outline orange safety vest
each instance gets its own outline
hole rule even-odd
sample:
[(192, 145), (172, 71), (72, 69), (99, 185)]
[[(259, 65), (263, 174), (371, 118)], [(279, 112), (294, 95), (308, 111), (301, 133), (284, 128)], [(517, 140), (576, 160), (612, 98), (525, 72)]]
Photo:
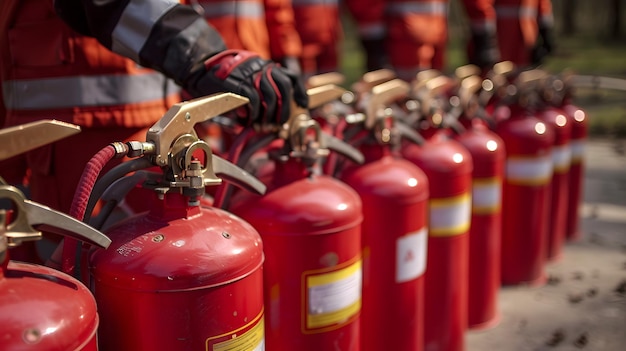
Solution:
[(339, 4), (338, 0), (292, 0), (296, 26), (298, 32), (302, 41), (303, 49), (301, 63), (303, 72), (308, 75), (320, 73), (324, 71), (336, 71), (338, 68), (339, 58), (338, 45), (343, 35), (339, 12)]
[(513, 61), (517, 66), (524, 66), (529, 63), (530, 53), (536, 41), (538, 33), (537, 12), (539, 0), (496, 0), (495, 5), (497, 21), (497, 31), (498, 43), (502, 61)]
[(0, 16), (1, 40), (0, 78), (2, 85), (7, 125), (21, 124), (45, 118), (52, 118), (86, 127), (148, 127), (161, 118), (170, 106), (180, 100), (179, 87), (159, 73), (140, 66), (134, 62), (113, 53), (98, 43), (96, 39), (81, 35), (70, 29), (56, 14), (51, 0), (6, 0), (1, 10), (12, 10)]
[(392, 0), (387, 2), (386, 11), (388, 18), (387, 26), (388, 30), (390, 60), (400, 77), (412, 80), (415, 74), (421, 70), (432, 68), (442, 70), (445, 62), (445, 52), (448, 38), (447, 25), (449, 0)]
[(221, 35), (228, 48), (245, 50), (255, 52), (264, 58), (278, 60), (286, 56), (298, 57), (302, 51), (301, 42), (295, 27), (293, 10), (289, 0), (185, 0), (181, 2), (192, 5)]
[(420, 70), (433, 68), (442, 70), (444, 64), (448, 35), (447, 28), (448, 10), (449, 4), (448, 0), (348, 0), (347, 4), (357, 23), (359, 34), (364, 38), (386, 38), (387, 50), (391, 64), (399, 77), (412, 81)]

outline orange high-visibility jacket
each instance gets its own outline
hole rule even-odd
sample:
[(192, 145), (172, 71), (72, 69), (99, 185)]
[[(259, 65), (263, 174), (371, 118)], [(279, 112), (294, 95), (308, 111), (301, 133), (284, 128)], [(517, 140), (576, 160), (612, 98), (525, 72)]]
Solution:
[(399, 76), (405, 79), (413, 79), (415, 74), (421, 70), (433, 68), (442, 70), (445, 60), (445, 53), (448, 37), (447, 26), (449, 0), (369, 0), (365, 1), (357, 0), (350, 0), (346, 3), (356, 21), (360, 35), (368, 35), (372, 37), (385, 37), (387, 41), (387, 49), (390, 61)]
[(193, 5), (205, 18), (221, 35), (228, 48), (246, 50), (258, 53), (262, 58), (279, 60), (287, 56), (298, 57), (302, 50), (301, 42), (295, 26), (293, 9), (290, 0), (185, 0), (181, 2)]
[(496, 15), (494, 5), (495, 0), (463, 0), (463, 6), (469, 20), (471, 29), (478, 32), (496, 33)]
[(292, 0), (295, 18), (296, 28), (302, 41), (303, 48), (301, 60), (302, 69), (305, 75), (309, 75), (323, 72), (334, 71), (338, 69), (339, 58), (338, 45), (343, 35), (340, 19), (339, 10), (339, 0)]
[(96, 39), (81, 35), (69, 28), (57, 15), (50, 0), (6, 0), (3, 5), (0, 27), (2, 29), (0, 69), (7, 125), (21, 124), (44, 118), (53, 118), (86, 127), (141, 127), (150, 126), (160, 118), (171, 105), (179, 101), (179, 87), (159, 73), (139, 66), (134, 62), (113, 53), (98, 43)]
[(537, 13), (539, 4), (539, 0), (496, 0), (495, 5), (497, 21), (497, 37), (502, 61), (511, 61), (520, 66), (524, 66), (529, 63), (530, 53), (537, 39), (538, 31)]

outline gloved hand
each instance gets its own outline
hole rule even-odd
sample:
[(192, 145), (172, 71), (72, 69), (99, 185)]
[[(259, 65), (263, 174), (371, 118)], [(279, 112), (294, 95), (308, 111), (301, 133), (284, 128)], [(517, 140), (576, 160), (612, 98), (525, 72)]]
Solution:
[(302, 73), (300, 63), (297, 57), (290, 56), (286, 56), (281, 59), (277, 61), (288, 70), (293, 73), (297, 75), (301, 75)]
[(496, 35), (487, 31), (472, 31), (472, 38), (471, 47), (469, 50), (469, 63), (473, 64), (483, 69), (488, 69), (492, 68), (494, 64), (500, 61), (500, 57)]
[(538, 37), (534, 47), (533, 48), (531, 54), (531, 62), (533, 65), (537, 65), (541, 64), (544, 58), (553, 52), (554, 48), (554, 44), (553, 29), (551, 25), (540, 24), (538, 32)]
[(379, 38), (373, 39), (361, 38), (360, 41), (363, 48), (365, 52), (366, 60), (366, 70), (369, 72), (385, 68), (389, 68), (389, 59), (387, 55), (387, 51), (385, 45), (385, 38)]
[(186, 89), (195, 97), (207, 95), (219, 92), (231, 92), (246, 97), (250, 100), (248, 112), (244, 115), (238, 115), (241, 124), (248, 125), (255, 123), (281, 124), (289, 120), (292, 98), (298, 106), (306, 108), (308, 104), (308, 96), (306, 92), (304, 81), (301, 77), (272, 61), (262, 59), (256, 54), (248, 51), (234, 50), (226, 50), (213, 56), (204, 62), (204, 69), (199, 70), (184, 84)]

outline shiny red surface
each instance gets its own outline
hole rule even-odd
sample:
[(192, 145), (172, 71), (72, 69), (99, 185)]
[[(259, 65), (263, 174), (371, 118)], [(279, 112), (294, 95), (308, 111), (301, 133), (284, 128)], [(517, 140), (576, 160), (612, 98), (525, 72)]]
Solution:
[[(469, 230), (454, 236), (435, 236), (429, 235), (427, 267), (425, 275), (425, 319), (424, 340), (425, 350), (457, 351), (464, 350), (464, 336), (468, 322), (469, 244)], [(470, 153), (459, 142), (449, 139), (447, 131), (442, 129), (427, 137), (425, 145), (405, 144), (402, 149), (402, 155), (423, 170), (428, 178), (430, 199), (444, 199), (471, 192), (471, 175), (473, 166)]]
[[(556, 169), (555, 167), (551, 183), (551, 194), (548, 239), (548, 246), (546, 252), (548, 260), (558, 260), (562, 254), (562, 250), (566, 237), (569, 196), (569, 166), (565, 169)], [(569, 147), (571, 138), (572, 128), (572, 124), (569, 118), (565, 117), (566, 123), (562, 125), (557, 121), (560, 116), (566, 116), (566, 112), (561, 109), (550, 107), (537, 112), (538, 118), (551, 125), (555, 135), (553, 147)]]
[(361, 259), (361, 243), (362, 203), (357, 193), (347, 185), (333, 178), (323, 175), (310, 175), (304, 165), (293, 159), (285, 163), (277, 163), (272, 179), (267, 179), (268, 189), (265, 195), (261, 196), (241, 192), (234, 197), (230, 209), (257, 228), (263, 239), (265, 256), (264, 273), (264, 291), (266, 311), (266, 349), (275, 351), (310, 350), (359, 350), (360, 313), (338, 324), (318, 330), (308, 330), (305, 326), (306, 311), (305, 306), (306, 292), (304, 280), (306, 272), (324, 270), (347, 265)]
[[(548, 218), (550, 206), (550, 184), (528, 185), (508, 182), (505, 174), (505, 180), (503, 185), (502, 218), (501, 282), (505, 285), (526, 284), (542, 284), (546, 278), (544, 270), (546, 261)], [(554, 134), (549, 124), (543, 134), (538, 134), (535, 130), (536, 124), (541, 121), (536, 117), (528, 114), (518, 107), (513, 109), (510, 118), (499, 123), (496, 127), (496, 133), (504, 140), (507, 158), (516, 157), (550, 157), (551, 149), (554, 139)]]
[[(377, 146), (362, 150), (367, 160), (365, 164), (349, 169), (340, 178), (354, 188), (362, 199), (364, 216), (362, 233), (363, 259), (363, 301), (361, 319), (361, 350), (407, 350), (416, 351), (423, 350), (424, 310), (424, 273), (411, 280), (402, 282), (396, 282), (397, 243), (399, 239), (423, 229), (425, 236), (428, 219), (428, 179), (423, 171), (408, 161), (383, 154), (371, 148), (383, 148)], [(414, 259), (426, 259), (426, 257), (415, 257)]]
[(256, 230), (243, 220), (221, 209), (187, 206), (185, 198), (176, 194), (167, 194), (164, 201), (155, 199), (150, 213), (130, 218), (106, 232), (113, 242), (108, 249), (95, 251), (91, 257), (91, 272), (93, 276), (95, 294), (102, 320), (99, 332), (100, 351), (147, 350), (205, 350), (209, 340), (218, 336), (240, 333), (263, 314), (262, 275), (263, 254), (261, 238)]
[[(470, 230), (469, 278), (468, 303), (468, 326), (472, 329), (484, 329), (488, 327), (493, 327), (499, 320), (498, 305), (498, 292), (500, 288), (500, 266), (502, 223), (502, 211), (501, 206), (488, 213), (472, 210)], [(465, 132), (453, 137), (471, 153), (474, 168), (472, 174), (473, 181), (482, 181), (497, 182), (501, 192), (504, 175), (504, 165), (506, 154), (503, 140), (478, 120), (474, 120), (472, 124), (468, 124)]]
[(99, 323), (95, 300), (90, 291), (77, 280), (61, 272), (39, 265), (10, 261), (2, 265), (0, 277), (0, 350), (96, 351), (96, 331)]
[[(585, 166), (584, 157), (578, 160), (573, 159), (569, 174), (569, 189), (570, 189), (567, 214), (567, 221), (566, 238), (569, 240), (575, 240), (579, 239), (581, 235), (579, 227), (580, 218), (579, 214), (579, 210), (582, 200), (584, 181), (584, 174)], [(572, 129), (571, 142), (584, 142), (588, 136), (588, 117), (585, 112), (579, 107), (570, 103), (566, 103), (562, 108), (568, 116), (572, 125)], [(578, 111), (583, 113), (584, 118), (573, 118)]]

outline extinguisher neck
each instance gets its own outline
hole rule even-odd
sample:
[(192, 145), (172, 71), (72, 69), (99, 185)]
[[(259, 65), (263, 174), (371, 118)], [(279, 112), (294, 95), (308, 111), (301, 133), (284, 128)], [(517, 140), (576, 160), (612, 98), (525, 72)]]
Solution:
[(150, 212), (151, 216), (159, 220), (170, 221), (174, 219), (187, 218), (197, 215), (201, 213), (200, 206), (195, 204), (190, 204), (189, 197), (173, 192), (169, 192), (161, 196), (155, 196)]
[(273, 184), (275, 186), (281, 186), (302, 179), (309, 177), (315, 173), (316, 164), (311, 165), (298, 158), (291, 158), (283, 162), (276, 162), (276, 169), (274, 173)]

